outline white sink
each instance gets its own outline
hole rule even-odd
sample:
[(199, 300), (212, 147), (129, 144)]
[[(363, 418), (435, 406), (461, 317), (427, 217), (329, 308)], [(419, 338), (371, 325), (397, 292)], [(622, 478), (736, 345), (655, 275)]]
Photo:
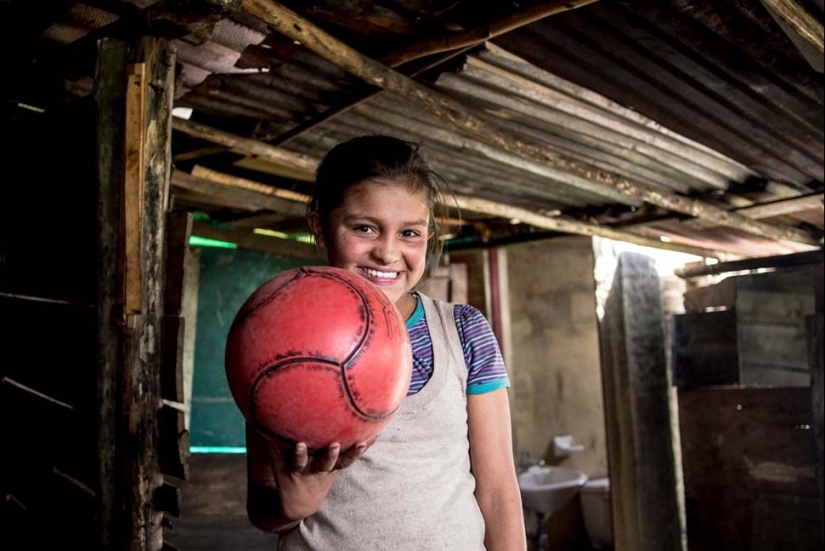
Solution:
[(588, 476), (581, 472), (571, 468), (552, 466), (536, 466), (531, 467), (519, 474), (518, 479), (523, 505), (525, 509), (545, 514), (550, 514), (564, 507), (573, 499), (588, 480)]

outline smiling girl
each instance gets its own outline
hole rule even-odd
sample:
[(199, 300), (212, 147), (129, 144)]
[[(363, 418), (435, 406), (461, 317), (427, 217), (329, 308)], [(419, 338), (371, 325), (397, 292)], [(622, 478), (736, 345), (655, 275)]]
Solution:
[(433, 300), (416, 291), (429, 261), (439, 257), (435, 208), (440, 201), (443, 181), (423, 158), (417, 145), (386, 136), (365, 136), (345, 142), (332, 149), (319, 166), (314, 197), (309, 207), (308, 223), (319, 245), (325, 247), (330, 265), (357, 273), (381, 289), (405, 318), (413, 350), (413, 373), (407, 397), (379, 438), (342, 451), (337, 443), (318, 456), (309, 456), (306, 445), (299, 442), (291, 453), (284, 455), (250, 427), (247, 431), (248, 467), (248, 514), (255, 527), (280, 533), (279, 550), (344, 551), (482, 551), (523, 551), (526, 547), (522, 509), (513, 460), (509, 404), (506, 390), (509, 381), (496, 340), (485, 318), (476, 308)]

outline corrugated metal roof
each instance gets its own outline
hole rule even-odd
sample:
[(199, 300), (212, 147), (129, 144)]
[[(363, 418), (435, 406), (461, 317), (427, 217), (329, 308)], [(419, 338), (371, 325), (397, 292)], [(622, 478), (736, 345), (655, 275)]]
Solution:
[[(825, 141), (822, 79), (758, 0), (732, 0), (723, 4), (702, 0), (603, 0), (507, 33), (426, 77), (433, 88), (453, 98), (482, 118), (545, 147), (549, 151), (662, 191), (697, 197), (708, 203), (732, 208), (823, 190)], [(366, 133), (390, 134), (422, 143), (457, 192), (556, 215), (560, 211), (603, 224), (630, 224), (628, 231), (663, 236), (709, 248), (728, 247), (749, 255), (755, 252), (740, 232), (683, 224), (681, 215), (669, 215), (618, 191), (472, 139), (435, 116), (384, 91), (295, 138), (290, 137), (281, 147), (318, 158), (340, 140)], [(282, 135), (323, 112), (370, 95), (373, 90), (333, 64), (272, 31), (248, 13), (218, 20), (208, 41), (198, 44), (177, 40), (182, 79), (176, 105), (192, 107), (198, 117), (218, 126), (245, 128), (254, 137), (281, 143)], [(466, 2), (400, 1), (376, 11), (367, 5), (328, 0), (310, 3), (287, 2), (362, 47), (378, 53), (415, 40), (416, 22), (453, 28), (460, 19), (470, 25), (513, 9), (501, 1), (471, 8)], [(98, 2), (92, 7), (77, 3), (42, 36), (65, 45), (118, 19)], [(178, 163), (185, 168), (189, 162), (250, 176), (250, 169), (262, 170), (260, 180), (277, 184), (260, 161), (227, 154), (214, 147)], [(822, 230), (822, 208), (775, 220)], [(750, 242), (766, 254), (800, 247), (757, 238)], [(177, 154), (199, 145), (190, 139), (177, 140)], [(641, 214), (653, 216), (653, 221), (635, 220)]]

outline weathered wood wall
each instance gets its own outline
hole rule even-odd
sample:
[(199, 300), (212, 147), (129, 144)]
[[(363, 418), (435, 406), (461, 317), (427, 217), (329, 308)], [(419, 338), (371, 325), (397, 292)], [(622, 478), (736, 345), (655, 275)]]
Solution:
[(715, 285), (693, 289), (685, 294), (686, 314), (674, 316), (673, 359), (676, 385), (681, 387), (734, 384), (809, 387), (811, 382), (806, 340), (805, 318), (815, 312), (815, 267), (809, 265), (770, 272), (730, 277)]
[(804, 551), (821, 548), (818, 500), (811, 429), (812, 421), (809, 388), (772, 389), (718, 388), (679, 390), (679, 411), (684, 470), (689, 550), (694, 551), (767, 551), (771, 550)]
[[(0, 490), (3, 496), (2, 524), (3, 549), (47, 549), (68, 540), (83, 548), (92, 549), (97, 534), (94, 520), (96, 492), (96, 311), (97, 279), (95, 269), (97, 235), (95, 223), (96, 187), (94, 160), (93, 106), (87, 100), (64, 106), (51, 105), (44, 96), (42, 114), (7, 103), (2, 108), (0, 131), (4, 145), (4, 182), (0, 189), (0, 364), (0, 444), (3, 468), (0, 472)], [(43, 163), (44, 152), (50, 160)]]

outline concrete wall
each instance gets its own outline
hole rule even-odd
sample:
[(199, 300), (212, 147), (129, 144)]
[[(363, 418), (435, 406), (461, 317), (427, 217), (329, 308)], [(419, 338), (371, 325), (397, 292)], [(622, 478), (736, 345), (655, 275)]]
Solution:
[[(511, 394), (517, 455), (526, 452), (533, 458), (543, 458), (550, 464), (561, 464), (582, 470), (592, 478), (608, 474), (595, 291), (593, 247), (589, 238), (572, 237), (505, 248), (509, 297), (509, 340), (511, 345), (506, 355), (513, 385)], [(555, 457), (552, 448), (553, 436), (571, 434), (585, 450), (565, 459)]]

